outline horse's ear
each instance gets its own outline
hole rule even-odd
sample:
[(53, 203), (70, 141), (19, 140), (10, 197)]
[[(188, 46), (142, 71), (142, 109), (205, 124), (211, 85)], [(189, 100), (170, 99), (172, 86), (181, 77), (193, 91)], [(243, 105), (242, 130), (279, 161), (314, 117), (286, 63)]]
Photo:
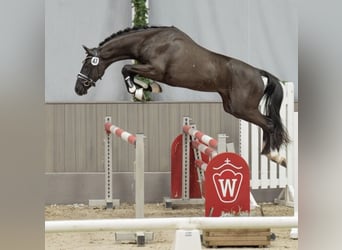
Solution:
[(84, 45), (82, 45), (82, 46), (86, 52), (87, 53), (89, 54), (90, 53), (90, 49), (88, 48)]

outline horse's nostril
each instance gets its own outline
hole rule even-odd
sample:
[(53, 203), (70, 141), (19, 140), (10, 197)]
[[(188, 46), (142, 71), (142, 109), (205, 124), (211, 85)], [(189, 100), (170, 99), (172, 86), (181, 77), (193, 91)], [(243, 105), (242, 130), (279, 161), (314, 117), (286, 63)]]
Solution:
[(77, 83), (74, 90), (75, 90), (76, 94), (80, 95), (80, 96), (85, 94), (86, 91), (81, 84)]

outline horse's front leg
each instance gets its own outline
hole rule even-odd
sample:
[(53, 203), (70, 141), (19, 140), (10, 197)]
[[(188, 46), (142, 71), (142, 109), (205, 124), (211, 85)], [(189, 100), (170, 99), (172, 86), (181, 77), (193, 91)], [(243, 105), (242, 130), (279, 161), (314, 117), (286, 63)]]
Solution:
[(137, 64), (133, 65), (125, 65), (122, 69), (122, 73), (129, 93), (134, 94), (136, 91), (136, 87), (137, 85), (141, 87), (145, 90), (146, 90), (150, 91), (154, 93), (158, 93), (162, 92), (162, 90), (160, 86), (155, 82), (150, 83), (152, 84), (146, 84), (146, 83), (134, 78), (137, 75), (151, 79), (155, 79), (161, 76), (162, 72), (160, 72), (160, 70), (155, 69), (152, 65), (146, 64)]
[(127, 90), (130, 94), (134, 94), (136, 91), (137, 90), (133, 79), (136, 74), (133, 74), (133, 73), (129, 71), (127, 66), (129, 66), (130, 65), (126, 65), (122, 68), (122, 72), (126, 86)]

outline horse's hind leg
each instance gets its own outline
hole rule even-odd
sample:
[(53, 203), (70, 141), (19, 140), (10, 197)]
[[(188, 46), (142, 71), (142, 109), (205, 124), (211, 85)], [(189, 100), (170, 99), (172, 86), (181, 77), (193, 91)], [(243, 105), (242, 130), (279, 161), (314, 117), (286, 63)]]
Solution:
[(285, 167), (287, 167), (287, 162), (285, 157), (280, 155), (279, 152), (280, 151), (276, 149), (272, 149), (271, 144), (272, 146), (272, 138), (271, 133), (263, 129), (263, 148), (261, 154), (265, 155), (268, 159), (272, 161)]
[(238, 118), (245, 120), (254, 124), (262, 128), (263, 132), (263, 148), (260, 154), (266, 155), (267, 158), (272, 161), (285, 167), (287, 165), (285, 157), (280, 156), (278, 150), (273, 150), (272, 147), (272, 136), (271, 136), (274, 131), (273, 123), (271, 119), (264, 115), (259, 111), (258, 106), (255, 108), (247, 108), (243, 105), (238, 105), (238, 107), (234, 106), (228, 97), (226, 98), (220, 93), (223, 100), (223, 104), (225, 111), (233, 115)]
[(261, 114), (259, 110), (252, 112), (252, 114), (248, 117), (250, 118), (244, 118), (247, 120), (261, 127), (263, 131), (263, 148), (260, 154), (264, 154), (270, 160), (285, 167), (287, 166), (286, 158), (280, 155), (278, 149), (273, 149), (272, 134), (274, 131), (273, 124), (270, 118), (267, 117), (262, 114)]

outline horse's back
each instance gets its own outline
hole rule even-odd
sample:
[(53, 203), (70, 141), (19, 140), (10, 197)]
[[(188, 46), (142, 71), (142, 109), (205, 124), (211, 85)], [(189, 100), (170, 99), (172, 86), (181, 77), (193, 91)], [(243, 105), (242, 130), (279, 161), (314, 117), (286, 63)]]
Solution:
[[(188, 51), (190, 52), (195, 49), (200, 50), (206, 50), (206, 49), (197, 44), (194, 40), (185, 33), (179, 29), (173, 26), (165, 27), (153, 28), (149, 30), (145, 30), (146, 34), (143, 42), (141, 47), (144, 47), (144, 50), (149, 49), (158, 49), (160, 46), (173, 48), (174, 52), (176, 52), (175, 49)], [(200, 51), (195, 51), (198, 52)]]

